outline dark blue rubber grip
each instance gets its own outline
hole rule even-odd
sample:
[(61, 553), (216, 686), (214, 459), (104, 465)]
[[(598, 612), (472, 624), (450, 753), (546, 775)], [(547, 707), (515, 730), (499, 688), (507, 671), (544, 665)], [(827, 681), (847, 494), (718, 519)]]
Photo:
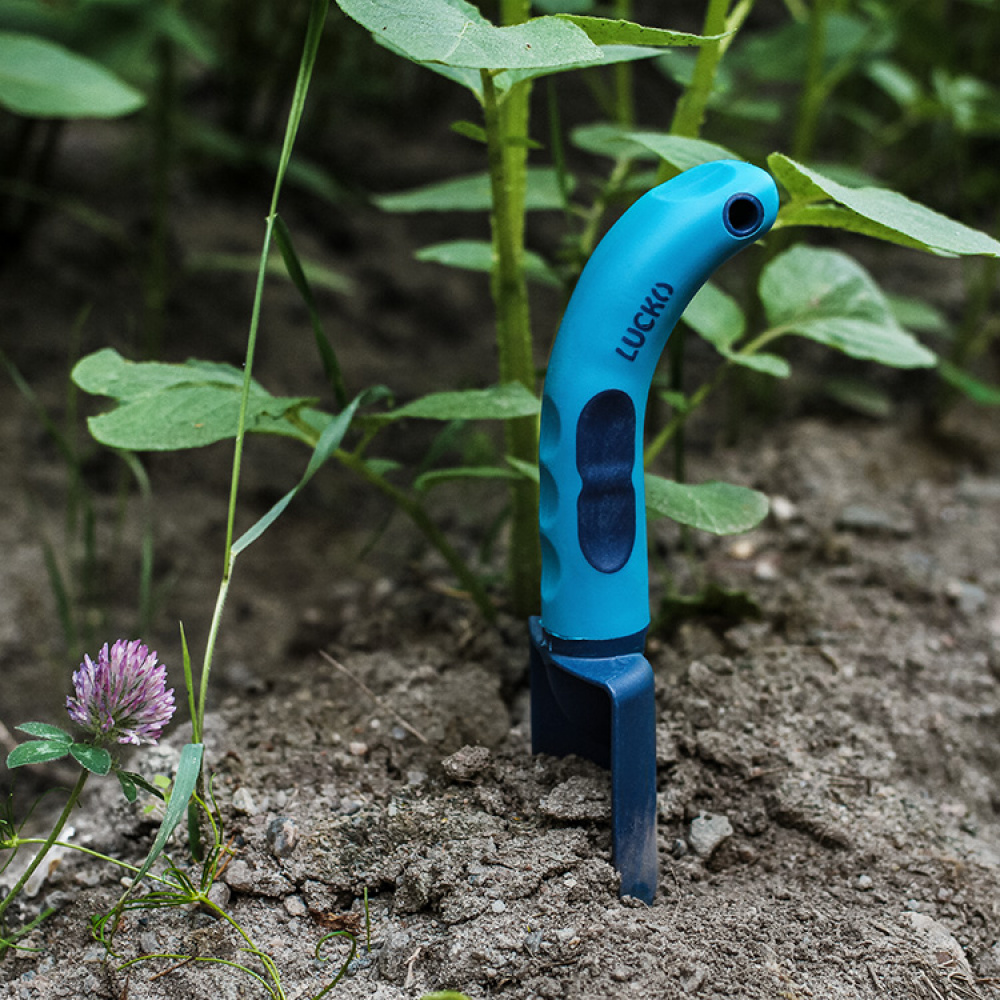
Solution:
[(590, 565), (602, 573), (614, 573), (626, 565), (635, 543), (636, 531), (636, 496), (632, 478), (635, 460), (636, 416), (634, 404), (627, 393), (614, 389), (599, 393), (586, 404), (578, 420), (576, 461), (582, 484), (577, 503), (577, 526), (580, 549)]

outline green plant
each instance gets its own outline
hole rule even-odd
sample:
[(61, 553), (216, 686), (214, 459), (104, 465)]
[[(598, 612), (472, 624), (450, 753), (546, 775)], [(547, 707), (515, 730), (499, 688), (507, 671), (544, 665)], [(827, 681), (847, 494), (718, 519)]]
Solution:
[[(119, 972), (137, 965), (158, 960), (201, 963), (222, 966), (245, 975), (262, 986), (273, 1000), (287, 1000), (277, 960), (257, 945), (248, 929), (212, 897), (211, 891), (233, 856), (231, 844), (226, 842), (221, 825), (213, 818), (218, 809), (193, 793), (193, 785), (198, 773), (198, 764), (186, 776), (192, 788), (188, 798), (182, 796), (175, 782), (174, 793), (167, 800), (167, 814), (162, 829), (174, 829), (187, 810), (188, 800), (201, 811), (210, 827), (212, 839), (204, 858), (193, 868), (169, 861), (161, 873), (150, 875), (147, 864), (137, 870), (132, 885), (110, 912), (92, 918), (92, 933), (111, 957), (120, 958), (115, 950), (114, 937), (123, 915), (127, 912), (148, 913), (173, 909), (194, 908), (210, 914), (230, 927), (242, 943), (240, 950), (259, 964), (261, 971), (241, 961), (232, 961), (214, 956), (171, 952), (145, 954), (120, 962)], [(315, 1000), (325, 995), (341, 980), (358, 949), (355, 936), (346, 931), (333, 931), (319, 939), (314, 952), (317, 960), (325, 963), (324, 947), (335, 937), (345, 937), (349, 943), (349, 952), (332, 981), (310, 997)], [(142, 895), (133, 895), (132, 890), (146, 874), (150, 876), (156, 885)], [(178, 797), (178, 807), (170, 805), (175, 793)]]
[(0, 194), (5, 195), (0, 221), (9, 238), (7, 253), (34, 223), (36, 205), (55, 200), (43, 187), (57, 150), (62, 123), (71, 118), (117, 118), (133, 114), (145, 104), (143, 95), (103, 65), (42, 34), (30, 17), (25, 24), (19, 23), (18, 10), (7, 10), (0, 17), (0, 64), (5, 68), (0, 76), (0, 109), (12, 116), (13, 137), (0, 164)]
[[(157, 794), (138, 774), (123, 769), (111, 751), (118, 744), (155, 744), (174, 712), (173, 690), (165, 687), (167, 673), (154, 654), (137, 640), (127, 643), (120, 639), (113, 647), (103, 646), (96, 663), (86, 656), (73, 678), (75, 694), (66, 700), (70, 719), (84, 730), (87, 736), (79, 741), (62, 728), (47, 723), (27, 722), (17, 728), (35, 738), (16, 746), (6, 758), (9, 769), (71, 757), (82, 769), (47, 839), (21, 838), (9, 814), (2, 821), (0, 848), (11, 852), (3, 867), (8, 867), (22, 845), (42, 844), (0, 905), (0, 956), (35, 923), (8, 937), (4, 915), (58, 840), (61, 833), (78, 804), (90, 774), (115, 774), (128, 801), (136, 800), (138, 786)], [(136, 881), (142, 880), (176, 825), (170, 814), (186, 809), (201, 758), (201, 745), (188, 745), (183, 753), (174, 787), (173, 802), (145, 864), (136, 873)], [(189, 762), (196, 761), (193, 772)]]
[[(81, 360), (73, 375), (81, 389), (115, 399), (118, 408), (90, 419), (91, 433), (105, 445), (137, 451), (197, 447), (236, 437), (223, 581), (206, 650), (195, 717), (202, 720), (214, 644), (235, 558), (274, 521), (323, 464), (332, 458), (393, 500), (441, 552), (485, 617), (493, 617), (493, 601), (482, 581), (435, 524), (426, 492), (435, 483), (461, 478), (507, 480), (512, 491), (511, 606), (519, 613), (536, 601), (535, 440), (539, 407), (525, 285), (530, 275), (558, 281), (556, 268), (525, 252), (524, 217), (530, 207), (566, 208), (572, 184), (563, 164), (542, 171), (526, 166), (530, 142), (523, 101), (532, 80), (559, 72), (606, 66), (654, 56), (665, 46), (701, 44), (687, 92), (671, 129), (663, 132), (607, 126), (574, 133), (573, 141), (614, 158), (608, 182), (588, 209), (569, 204), (569, 218), (584, 217), (578, 246), (589, 250), (606, 211), (643, 182), (633, 166), (651, 158), (662, 177), (707, 160), (738, 154), (687, 133), (700, 129), (732, 33), (742, 25), (750, 4), (711, 3), (705, 25), (716, 33), (697, 36), (593, 17), (553, 15), (522, 22), (523, 6), (504, 5), (505, 26), (495, 26), (460, 0), (408, 0), (404, 5), (342, 0), (342, 9), (372, 31), (382, 44), (466, 87), (482, 106), (482, 123), (459, 123), (459, 131), (486, 144), (487, 173), (382, 199), (387, 209), (479, 207), (491, 213), (492, 244), (444, 244), (423, 250), (424, 258), (490, 271), (498, 322), (500, 384), (490, 389), (440, 392), (387, 409), (388, 390), (374, 387), (349, 398), (335, 353), (325, 334), (290, 234), (277, 215), (277, 203), (303, 107), (322, 16), (315, 8), (268, 219), (244, 369), (200, 361), (137, 365), (106, 349)], [(660, 427), (652, 426), (647, 456), (650, 466), (727, 373), (737, 367), (774, 377), (788, 376), (790, 364), (772, 348), (785, 335), (801, 335), (852, 356), (900, 368), (933, 367), (938, 358), (906, 331), (869, 274), (844, 253), (793, 246), (771, 256), (758, 281), (759, 304), (747, 309), (712, 285), (695, 300), (684, 319), (722, 355), (715, 377), (691, 391), (675, 373), (664, 396), (673, 413)], [(781, 153), (773, 153), (767, 163), (788, 194), (775, 226), (779, 238), (802, 226), (833, 228), (939, 254), (996, 256), (1000, 243), (884, 188), (850, 187)], [(275, 397), (251, 377), (264, 275), (272, 239), (309, 308), (315, 338), (339, 411), (331, 415), (307, 397)], [(503, 420), (507, 431), (502, 462), (431, 470), (406, 487), (397, 484), (398, 467), (374, 454), (375, 442), (405, 419), (452, 421)], [(236, 540), (232, 531), (243, 444), (246, 433), (269, 433), (294, 438), (312, 449), (303, 479), (256, 525)], [(651, 511), (692, 526), (722, 533), (748, 530), (766, 514), (766, 500), (754, 491), (722, 484), (686, 484), (650, 475), (646, 492)]]

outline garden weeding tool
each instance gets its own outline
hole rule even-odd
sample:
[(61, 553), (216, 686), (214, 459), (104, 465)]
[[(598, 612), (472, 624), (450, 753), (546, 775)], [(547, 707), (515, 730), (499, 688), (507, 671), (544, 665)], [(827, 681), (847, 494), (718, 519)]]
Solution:
[(643, 454), (644, 412), (654, 369), (671, 330), (691, 299), (718, 266), (772, 227), (779, 200), (774, 182), (765, 171), (743, 162), (719, 161), (692, 168), (644, 195), (617, 221), (593, 252), (570, 300), (551, 353), (543, 394), (539, 455), (542, 564), (541, 616), (530, 621), (533, 752), (557, 755), (577, 754), (611, 769), (613, 853), (621, 878), (621, 894), (652, 902), (657, 880), (654, 677), (643, 653), (649, 618)]

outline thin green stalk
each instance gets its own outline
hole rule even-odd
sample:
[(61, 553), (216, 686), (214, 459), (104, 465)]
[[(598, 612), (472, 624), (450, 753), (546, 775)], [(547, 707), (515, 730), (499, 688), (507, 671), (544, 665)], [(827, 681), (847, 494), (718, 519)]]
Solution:
[(302, 116), (322, 32), (329, 6), (328, 0), (312, 0), (302, 57), (273, 188), (258, 270), (244, 362), (244, 374), (233, 460), (228, 508), (222, 579), (204, 655), (198, 704), (198, 718), (194, 720), (195, 742), (201, 742), (210, 670), (235, 558), (233, 551), (236, 509), (247, 422), (247, 416), (267, 265), (273, 238), (279, 198)]
[[(79, 800), (90, 773), (87, 769), (81, 769), (80, 775), (70, 794), (66, 804), (49, 835), (25, 871), (0, 905), (0, 929), (2, 929), (4, 914), (37, 869), (51, 848), (58, 840), (61, 833)], [(0, 939), (0, 954), (6, 949)]]
[[(734, 363), (727, 359), (718, 368), (712, 378), (701, 385), (690, 397), (684, 410), (676, 414), (657, 434), (644, 450), (644, 466), (648, 468), (672, 439), (679, 439), (689, 416), (700, 407), (710, 393), (720, 386)], [(780, 326), (767, 330), (751, 341), (738, 353), (743, 356), (752, 356), (779, 337), (789, 332), (788, 327)]]
[[(136, 866), (83, 846), (66, 841), (56, 840), (51, 846), (72, 850), (113, 865), (133, 873), (137, 873), (141, 870)], [(3, 845), (9, 849), (17, 849), (21, 846), (48, 843), (44, 838), (22, 838), (18, 837), (13, 842)], [(173, 885), (169, 880), (148, 871), (145, 876), (164, 885)]]
[[(634, 77), (632, 64), (626, 60), (614, 65), (614, 112), (616, 124), (627, 129), (634, 125), (636, 118), (635, 110)], [(614, 19), (633, 21), (633, 0), (615, 0), (613, 13)]]
[(831, 7), (830, 0), (815, 0), (809, 16), (809, 36), (806, 67), (792, 142), (792, 157), (798, 161), (808, 160), (812, 155), (817, 135), (819, 118), (829, 93), (829, 87), (824, 77), (828, 19)]
[[(700, 136), (707, 105), (713, 89), (718, 65), (724, 51), (723, 39), (703, 43), (699, 49), (691, 82), (677, 104), (670, 128), (671, 135), (695, 138)], [(723, 34), (727, 29), (727, 18), (730, 0), (708, 0), (702, 34), (711, 36)]]
[[(700, 137), (707, 105), (714, 87), (718, 66), (725, 49), (722, 39), (703, 43), (699, 49), (691, 82), (676, 105), (670, 128), (671, 135), (693, 138)], [(674, 330), (669, 346), (671, 390), (683, 394), (685, 347), (685, 329)], [(702, 33), (711, 36), (722, 34), (726, 31), (730, 0), (708, 0)], [(685, 444), (682, 419), (679, 423), (676, 416), (667, 426), (673, 428), (664, 442), (676, 434), (674, 442), (674, 474), (678, 482), (685, 482)], [(660, 180), (666, 180), (669, 175), (666, 165), (661, 165), (657, 175)]]
[[(535, 392), (535, 375), (527, 289), (523, 263), (528, 106), (529, 84), (517, 84), (500, 104), (492, 72), (481, 71), (491, 185), (494, 262), (491, 277), (491, 288), (497, 314), (497, 335), (501, 383), (518, 382)], [(534, 611), (540, 588), (540, 546), (537, 528), (538, 486), (527, 479), (515, 481), (511, 486), (512, 514), (509, 572), (513, 611), (522, 618)], [(537, 460), (538, 420), (528, 417), (505, 422), (505, 445), (508, 456), (530, 464)]]

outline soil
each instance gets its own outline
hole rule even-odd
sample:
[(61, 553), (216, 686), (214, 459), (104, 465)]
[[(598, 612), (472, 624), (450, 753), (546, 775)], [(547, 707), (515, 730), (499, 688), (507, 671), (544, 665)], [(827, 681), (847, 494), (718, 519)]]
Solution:
[[(277, 964), (288, 997), (316, 996), (351, 951), (344, 935), (316, 944), (334, 929), (354, 932), (358, 948), (331, 996), (402, 1000), (445, 989), (496, 1000), (605, 996), (735, 998), (1000, 998), (1000, 440), (992, 416), (959, 406), (943, 436), (925, 433), (911, 405), (881, 423), (785, 400), (781, 418), (754, 426), (729, 447), (710, 423), (692, 430), (689, 477), (751, 484), (772, 497), (772, 516), (748, 536), (684, 540), (663, 523), (653, 529), (654, 578), (670, 574), (688, 591), (699, 578), (746, 595), (737, 614), (694, 615), (649, 639), (657, 692), (660, 886), (652, 906), (619, 897), (610, 854), (608, 776), (585, 761), (531, 756), (525, 626), (502, 607), (497, 627), (486, 626), (403, 519), (335, 470), (322, 475), (238, 565), (213, 677), (206, 752), (232, 857), (212, 893)], [(352, 386), (386, 381), (401, 395), (495, 380), (485, 281), (411, 262), (412, 249), (456, 228), (439, 220), (392, 217), (360, 205), (324, 220), (293, 208), (290, 221), (304, 252), (353, 278), (355, 295), (322, 297)], [(11, 915), (15, 926), (48, 906), (56, 911), (0, 963), (0, 998), (221, 998), (266, 996), (262, 984), (229, 966), (161, 958), (121, 968), (140, 954), (192, 955), (259, 966), (227, 923), (193, 907), (130, 913), (109, 957), (91, 935), (90, 916), (109, 910), (122, 889), (119, 869), (67, 851)], [(0, 661), (5, 677), (1, 722), (59, 721), (69, 678), (43, 538), (68, 572), (80, 549), (66, 540), (67, 472), (30, 403), (8, 385), (0, 425), (5, 487), (0, 494)], [(100, 237), (55, 213), (0, 276), (3, 347), (57, 418), (67, 415), (67, 341), (80, 308), (91, 307), (80, 334), (83, 352), (110, 344), (133, 356), (141, 303), (126, 257)], [(218, 584), (230, 450), (219, 445), (198, 453), (147, 457), (155, 495), (157, 607), (148, 636), (182, 688), (176, 621), (183, 620), (198, 657)], [(100, 593), (80, 628), (107, 641), (134, 630), (141, 516), (134, 500), (120, 519), (117, 461), (85, 444), (84, 482), (97, 510)], [(166, 326), (164, 357), (239, 361), (250, 298), (249, 279), (180, 270)], [(253, 251), (260, 238), (263, 196), (199, 188), (180, 197), (172, 215), (179, 258), (201, 250)], [(270, 288), (257, 375), (276, 393), (322, 392), (305, 313), (284, 285)], [(136, 864), (149, 848), (156, 817), (125, 803), (113, 782), (96, 782), (74, 822), (73, 842)], [(242, 504), (248, 522), (294, 482), (306, 457), (284, 442), (264, 441), (249, 450)], [(503, 503), (480, 488), (443, 490), (437, 513), (470, 553), (481, 543), (483, 512)], [(68, 183), (94, 198), (121, 155), (105, 137)], [(132, 764), (147, 775), (170, 774), (189, 728), (182, 723)], [(57, 769), (19, 773), (18, 803), (67, 776)], [(109, 208), (134, 227), (138, 194), (123, 180)], [(959, 274), (948, 261), (931, 262), (946, 299)], [(559, 303), (540, 299), (541, 330), (551, 325)], [(95, 133), (69, 129), (68, 155)], [(895, 387), (924, 394), (928, 384), (909, 378)], [(918, 265), (902, 255), (899, 282)]]

